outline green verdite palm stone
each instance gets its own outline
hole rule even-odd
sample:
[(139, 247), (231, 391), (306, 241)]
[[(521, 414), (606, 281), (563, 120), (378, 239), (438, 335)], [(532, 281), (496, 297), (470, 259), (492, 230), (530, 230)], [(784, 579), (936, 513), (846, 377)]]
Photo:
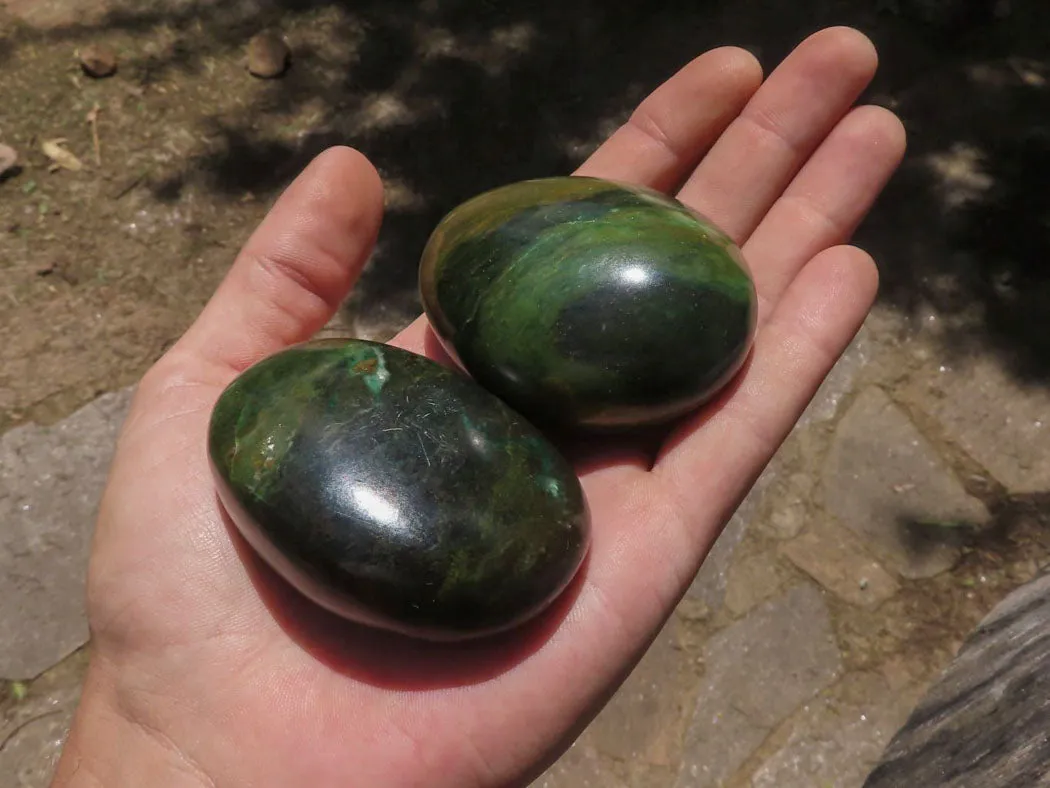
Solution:
[(412, 635), (441, 639), (465, 638), (508, 628), (537, 614), (563, 590), (579, 567), (590, 541), (585, 499), (573, 470), (555, 448), (527, 421), (463, 375), (413, 353), (362, 340), (328, 340), (291, 347), (247, 369), (220, 396), (210, 423), (209, 452), (222, 502), (244, 537), (279, 574), (316, 602), (350, 619)]
[(442, 344), (479, 383), (536, 423), (574, 427), (606, 429), (662, 423), (691, 411), (714, 395), (739, 371), (752, 345), (756, 316), (756, 295), (748, 269), (732, 240), (708, 221), (675, 200), (651, 190), (585, 177), (559, 177), (514, 183), (480, 195), (457, 207), (442, 220), (427, 243), (420, 266), (420, 290), (425, 311)]

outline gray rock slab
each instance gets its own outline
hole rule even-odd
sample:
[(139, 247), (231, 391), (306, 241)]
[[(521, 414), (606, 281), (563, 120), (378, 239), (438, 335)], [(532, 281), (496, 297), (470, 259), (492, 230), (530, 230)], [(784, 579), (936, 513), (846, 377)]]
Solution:
[(0, 752), (0, 785), (12, 788), (45, 788), (49, 786), (73, 717), (74, 708), (63, 708), (29, 721), (5, 742)]
[(866, 552), (859, 539), (845, 528), (817, 519), (806, 533), (781, 545), (780, 550), (789, 560), (819, 583), (824, 588), (851, 604), (873, 608), (895, 594), (900, 587), (894, 578)]
[(114, 449), (115, 439), (130, 400), (130, 390), (105, 395), (55, 425), (46, 427), (31, 425), (15, 428), (0, 437), (0, 593), (0, 678), (19, 679), (34, 677), (75, 650), (89, 638), (84, 611), (84, 589), (87, 561), (97, 508)]
[(72, 656), (33, 682), (24, 698), (14, 702), (0, 714), (0, 788), (48, 788), (64, 744), (81, 692), (81, 684), (87, 661), (84, 652)]
[(646, 763), (659, 766), (669, 766), (676, 756), (680, 743), (679, 721), (682, 715), (682, 706), (687, 704), (688, 676), (682, 676), (684, 664), (682, 652), (678, 649), (676, 620), (672, 618), (659, 634), (628, 678), (588, 728), (583, 739), (603, 754), (631, 764)]
[(752, 492), (730, 520), (712, 547), (687, 592), (687, 597), (694, 601), (701, 602), (713, 610), (720, 608), (724, 600), (728, 579), (728, 572), (736, 549), (742, 540), (748, 527), (749, 519), (757, 508), (758, 495), (753, 489)]
[(749, 615), (713, 636), (704, 647), (705, 673), (686, 738), (677, 788), (704, 788), (718, 785), (731, 776), (781, 721), (835, 680), (841, 669), (841, 660), (822, 593), (814, 585), (798, 585), (775, 599), (753, 610)]
[(877, 674), (858, 673), (849, 675), (798, 712), (778, 732), (782, 745), (756, 769), (751, 779), (751, 788), (859, 788), (878, 759), (883, 748), (907, 717), (915, 701), (913, 693), (892, 693), (885, 680)]
[(596, 749), (580, 741), (576, 743), (553, 765), (531, 784), (531, 788), (627, 788), (626, 784), (611, 770), (608, 759), (601, 757)]
[(1018, 589), (997, 606), (978, 626), (938, 682), (934, 684), (886, 750), (863, 788), (894, 788), (913, 785), (925, 788), (995, 788), (1050, 785), (1050, 640), (1050, 575), (1044, 575)]
[(859, 536), (869, 550), (887, 566), (907, 578), (929, 578), (951, 567), (959, 556), (960, 526), (984, 525), (989, 515), (982, 502), (968, 494), (947, 464), (906, 415), (884, 392), (874, 387), (863, 390), (839, 422), (822, 471), (823, 500), (826, 510)]
[(758, 749), (769, 734), (769, 729), (758, 725), (741, 711), (731, 706), (726, 706), (719, 709), (707, 709), (707, 718), (696, 722), (690, 732), (687, 746), (676, 784), (676, 788), (713, 788), (722, 786), (754, 751)]
[(723, 604), (728, 580), (728, 572), (737, 547), (743, 539), (750, 523), (760, 509), (765, 495), (778, 474), (778, 463), (775, 457), (756, 482), (717, 539), (687, 592), (688, 599), (704, 603), (712, 610), (718, 610)]
[(852, 390), (859, 372), (869, 362), (873, 349), (872, 330), (871, 325), (874, 321), (874, 316), (870, 316), (824, 380), (799, 420), (798, 425), (801, 427), (830, 420), (836, 415), (843, 399)]
[[(653, 773), (666, 777), (674, 774), (680, 752), (683, 711), (691, 706), (691, 691), (695, 686), (695, 677), (684, 658), (678, 642), (678, 623), (673, 617), (659, 634), (628, 678), (569, 750), (533, 784), (534, 788), (575, 788), (579, 786), (605, 786), (650, 784), (645, 779), (653, 779)], [(613, 764), (621, 764), (619, 772), (612, 772)]]
[(908, 397), (937, 421), (947, 437), (958, 445), (1014, 494), (1050, 491), (1050, 391), (1045, 386), (1024, 384), (1008, 374), (993, 358), (982, 356), (963, 365), (947, 368), (937, 376), (925, 376), (908, 390)]
[(734, 616), (741, 616), (763, 601), (775, 595), (783, 583), (783, 579), (777, 565), (775, 553), (765, 552), (736, 558), (729, 570), (724, 602), (727, 611)]

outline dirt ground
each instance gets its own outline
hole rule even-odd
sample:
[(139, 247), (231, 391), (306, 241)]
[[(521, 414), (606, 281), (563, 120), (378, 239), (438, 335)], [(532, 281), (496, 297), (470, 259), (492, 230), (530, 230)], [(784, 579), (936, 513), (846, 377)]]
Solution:
[[(27, 420), (50, 423), (98, 394), (134, 381), (193, 319), (270, 201), (311, 156), (331, 143), (349, 143), (369, 154), (386, 179), (389, 212), (373, 267), (342, 317), (381, 334), (417, 314), (414, 268), (428, 232), (447, 209), (478, 191), (516, 178), (569, 172), (649, 89), (705, 48), (727, 43), (747, 46), (770, 67), (806, 33), (826, 24), (849, 22), (867, 31), (882, 48), (884, 68), (869, 98), (897, 108), (909, 123), (914, 160), (931, 151), (963, 151), (944, 167), (966, 167), (966, 147), (977, 136), (992, 144), (993, 164), (1015, 169), (1025, 184), (1044, 182), (1030, 170), (1045, 139), (1010, 140), (1009, 113), (1032, 117), (1047, 104), (1041, 71), (1024, 71), (1046, 42), (1047, 8), (1040, 2), (1014, 3), (1002, 18), (951, 18), (951, 3), (770, 2), (633, 4), (529, 2), (491, 3), (441, 2), (143, 2), (121, 5), (114, 0), (7, 0), (0, 37), (0, 141), (18, 150), (23, 168), (0, 186), (0, 430)], [(898, 181), (909, 200), (889, 199), (867, 229), (885, 267), (886, 297), (910, 308), (947, 271), (956, 299), (981, 299), (983, 283), (953, 261), (925, 260), (921, 270), (893, 266), (895, 253), (944, 223), (930, 183), (910, 184), (907, 170)], [(254, 80), (245, 70), (245, 46), (251, 35), (264, 28), (280, 30), (293, 46), (293, 68), (279, 81)], [(975, 98), (959, 80), (958, 66), (999, 58), (1016, 71)], [(1046, 195), (1024, 187), (987, 235), (1021, 245), (1022, 216), (1037, 216), (1029, 201)], [(94, 80), (81, 73), (76, 52), (91, 44), (108, 46), (119, 56), (119, 71), (110, 79)], [(40, 144), (60, 137), (83, 164), (83, 170), (50, 172)], [(1037, 335), (1024, 318), (1033, 306), (1001, 316), (1007, 341)], [(98, 162), (86, 116), (97, 105)], [(1020, 272), (999, 272), (1023, 292)]]
[[(925, 346), (947, 367), (975, 357), (995, 358), (1018, 386), (1043, 387), (1050, 378), (1050, 288), (1045, 267), (1050, 239), (1050, 7), (1044, 0), (985, 2), (965, 0), (831, 0), (645, 3), (421, 0), (191, 2), (187, 0), (0, 0), (0, 142), (18, 150), (20, 166), (0, 178), (0, 433), (25, 422), (54, 423), (100, 395), (133, 383), (191, 322), (270, 203), (308, 159), (332, 143), (351, 144), (368, 154), (385, 178), (388, 215), (370, 268), (337, 320), (360, 334), (385, 339), (419, 312), (414, 271), (428, 232), (448, 209), (481, 190), (513, 180), (568, 172), (591, 151), (645, 93), (700, 51), (729, 42), (750, 48), (769, 69), (807, 33), (831, 23), (857, 25), (879, 45), (884, 67), (866, 99), (896, 109), (910, 130), (910, 157), (857, 239), (879, 259), (883, 281), (880, 309), (914, 328), (936, 314), (937, 330), (926, 334)], [(927, 681), (950, 657), (963, 637), (995, 602), (1050, 561), (1050, 542), (1042, 513), (1050, 490), (1012, 490), (976, 471), (965, 478), (968, 492), (986, 503), (994, 521), (951, 572), (904, 590), (876, 613), (841, 605), (832, 610), (848, 668), (860, 670), (896, 655)], [(245, 46), (263, 29), (279, 30), (292, 46), (292, 66), (280, 80), (256, 80), (245, 68)], [(89, 45), (106, 45), (118, 55), (118, 71), (106, 80), (87, 77), (78, 65), (78, 52)], [(59, 138), (83, 165), (79, 170), (53, 169), (42, 145)], [(906, 382), (915, 362), (894, 351), (899, 368), (878, 378), (883, 387)], [(685, 617), (686, 636), (701, 639), (717, 621)], [(969, 468), (970, 456), (946, 439), (956, 468)], [(767, 547), (760, 534), (744, 545), (757, 554)]]

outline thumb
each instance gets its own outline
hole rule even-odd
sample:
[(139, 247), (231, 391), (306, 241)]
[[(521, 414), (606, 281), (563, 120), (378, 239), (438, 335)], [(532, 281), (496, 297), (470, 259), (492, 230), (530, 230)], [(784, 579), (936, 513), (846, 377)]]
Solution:
[(381, 221), (383, 204), (382, 183), (374, 167), (361, 153), (346, 147), (334, 147), (316, 157), (281, 196), (243, 248), (233, 266), (196, 321), (172, 349), (173, 354), (209, 368), (220, 376), (232, 376), (259, 360), (287, 346), (308, 339), (328, 321), (356, 281), (374, 245)]

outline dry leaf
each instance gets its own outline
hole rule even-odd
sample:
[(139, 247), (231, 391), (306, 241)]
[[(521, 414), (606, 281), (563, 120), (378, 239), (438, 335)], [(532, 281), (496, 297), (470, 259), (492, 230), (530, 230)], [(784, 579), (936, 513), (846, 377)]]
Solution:
[(44, 141), (41, 146), (43, 153), (57, 165), (60, 167), (74, 171), (78, 171), (83, 169), (83, 164), (76, 156), (61, 146), (67, 141), (63, 138)]

